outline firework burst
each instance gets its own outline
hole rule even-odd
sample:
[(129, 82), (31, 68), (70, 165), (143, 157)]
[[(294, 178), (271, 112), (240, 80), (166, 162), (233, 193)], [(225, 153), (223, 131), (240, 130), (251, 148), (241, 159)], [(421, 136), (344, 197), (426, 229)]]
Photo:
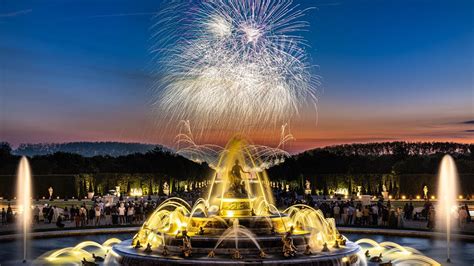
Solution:
[(212, 0), (195, 3), (184, 2), (168, 6), (157, 17), (157, 22), (153, 28), (157, 32), (154, 36), (157, 41), (153, 51), (156, 56), (157, 71), (156, 90), (157, 94), (156, 105), (159, 112), (172, 127), (182, 120), (190, 120), (195, 126), (194, 131), (201, 135), (207, 129), (218, 129), (222, 132), (245, 133), (265, 128), (276, 128), (298, 116), (300, 109), (308, 104), (316, 106), (316, 89), (319, 84), (318, 79), (311, 75), (311, 69), (306, 56), (304, 39), (300, 35), (309, 25), (302, 20), (306, 10), (302, 10), (290, 0)]

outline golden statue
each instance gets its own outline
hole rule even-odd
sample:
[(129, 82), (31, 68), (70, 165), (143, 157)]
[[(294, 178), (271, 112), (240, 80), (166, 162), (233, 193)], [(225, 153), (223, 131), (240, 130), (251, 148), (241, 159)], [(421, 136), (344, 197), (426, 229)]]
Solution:
[(190, 257), (192, 254), (191, 238), (187, 235), (187, 231), (185, 230), (183, 230), (181, 234), (183, 235), (181, 237), (183, 241), (183, 245), (181, 247), (182, 252), (185, 258)]
[(288, 232), (282, 237), (283, 247), (283, 253), (284, 257), (292, 257), (296, 256), (297, 250), (293, 243), (292, 234), (294, 229), (293, 226), (292, 226)]
[(244, 171), (240, 164), (239, 160), (235, 160), (235, 163), (231, 170), (228, 172), (229, 188), (226, 193), (226, 197), (242, 197), (247, 195), (247, 193), (245, 189), (244, 182), (242, 178), (241, 173), (249, 174), (251, 172)]
[(235, 259), (242, 259), (243, 257), (238, 249), (236, 249), (232, 255), (232, 258)]

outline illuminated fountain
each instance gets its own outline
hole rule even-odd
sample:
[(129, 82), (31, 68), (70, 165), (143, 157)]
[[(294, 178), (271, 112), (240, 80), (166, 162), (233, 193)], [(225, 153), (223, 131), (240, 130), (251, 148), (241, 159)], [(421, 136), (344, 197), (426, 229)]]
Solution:
[(178, 198), (171, 198), (161, 204), (144, 224), (133, 239), (124, 241), (113, 247), (114, 261), (126, 265), (134, 265), (139, 263), (167, 265), (186, 263), (206, 264), (255, 263), (316, 265), (321, 264), (357, 265), (360, 261), (359, 257), (360, 247), (338, 233), (333, 218), (326, 219), (321, 212), (305, 205), (296, 205), (280, 212), (273, 203), (273, 196), (266, 172), (258, 166), (262, 164), (255, 159), (246, 141), (238, 136), (229, 142), (219, 158), (208, 195), (205, 199), (200, 199), (192, 206)]
[(332, 218), (325, 218), (322, 212), (302, 204), (294, 205), (280, 212), (273, 203), (273, 197), (267, 175), (253, 155), (251, 147), (243, 138), (235, 137), (228, 144), (219, 157), (207, 197), (199, 199), (192, 205), (179, 198), (171, 198), (163, 202), (146, 221), (133, 239), (122, 241), (113, 238), (101, 244), (87, 240), (75, 246), (48, 252), (37, 259), (37, 264), (74, 265), (81, 263), (85, 265), (158, 265), (203, 264), (224, 265), (247, 264), (296, 265), (441, 265), (425, 256), (415, 249), (388, 242), (379, 243), (370, 239), (362, 239), (353, 243), (339, 233)]
[(31, 219), (31, 172), (30, 167), (28, 161), (26, 157), (22, 157), (19, 164), (17, 175), (17, 205), (19, 210), (21, 210), (21, 214), (20, 218), (17, 222), (18, 226), (18, 231), (22, 234), (23, 248), (23, 263), (25, 263), (27, 259), (27, 246), (28, 234), (30, 230), (32, 220)]
[(450, 246), (453, 212), (457, 211), (456, 197), (458, 189), (458, 179), (456, 167), (455, 163), (452, 157), (448, 155), (443, 157), (440, 165), (438, 181), (438, 196), (439, 198), (436, 210), (436, 219), (438, 226), (441, 230), (446, 230), (447, 250), (447, 262), (450, 262)]

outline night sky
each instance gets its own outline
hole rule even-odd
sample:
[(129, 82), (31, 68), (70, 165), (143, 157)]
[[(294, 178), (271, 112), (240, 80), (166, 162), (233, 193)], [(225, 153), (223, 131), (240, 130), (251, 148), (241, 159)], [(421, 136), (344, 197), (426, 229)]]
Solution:
[[(419, 0), (377, 1), (348, 0), (344, 1), (295, 1), (305, 7), (314, 7), (305, 18), (311, 23), (309, 31), (304, 34), (311, 46), (308, 51), (315, 67), (314, 74), (322, 76), (322, 85), (319, 89), (318, 117), (304, 114), (291, 128), (296, 140), (290, 149), (294, 151), (341, 143), (402, 140), (413, 141), (437, 141), (474, 142), (474, 1), (423, 1)], [(159, 133), (163, 126), (156, 122), (160, 114), (152, 112), (151, 73), (154, 69), (150, 52), (153, 16), (160, 7), (160, 1), (67, 1), (63, 0), (33, 1), (3, 0), (0, 4), (0, 139), (15, 146), (26, 142), (119, 141), (170, 144), (171, 137)]]

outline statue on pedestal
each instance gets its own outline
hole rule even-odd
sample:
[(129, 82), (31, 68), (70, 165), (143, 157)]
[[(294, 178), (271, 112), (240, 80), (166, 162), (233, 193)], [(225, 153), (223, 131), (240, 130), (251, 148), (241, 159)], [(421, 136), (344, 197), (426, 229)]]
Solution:
[(199, 235), (204, 235), (205, 231), (204, 231), (203, 227), (200, 227), (198, 234)]
[(329, 252), (330, 251), (326, 242), (323, 244), (323, 247), (322, 252)]
[(138, 239), (136, 243), (133, 247), (136, 249), (143, 247), (142, 246), (139, 240)]
[(232, 258), (235, 259), (242, 259), (243, 257), (238, 249), (236, 249), (232, 255)]
[(306, 180), (305, 185), (305, 194), (307, 195), (311, 195), (312, 190), (311, 189), (311, 184), (309, 180)]
[(428, 199), (428, 187), (425, 185), (423, 189), (424, 195), (424, 199)]
[(165, 181), (163, 185), (163, 193), (167, 196), (169, 195), (170, 189), (170, 188), (167, 182)]
[(48, 189), (49, 196), (49, 200), (53, 200), (53, 196), (52, 198), (53, 193), (53, 189), (54, 188), (50, 187)]
[(182, 252), (184, 257), (187, 258), (191, 256), (192, 254), (191, 238), (187, 235), (187, 231), (185, 230), (182, 231), (182, 236), (183, 244), (181, 247)]
[(385, 184), (382, 186), (382, 191), (381, 193), (384, 199), (387, 200), (389, 197), (389, 192), (388, 192), (386, 187)]
[(82, 261), (81, 260), (82, 264), (82, 265), (89, 266), (94, 266), (99, 265), (94, 262), (87, 261), (84, 257)]
[(241, 173), (250, 174), (250, 172), (248, 172), (244, 171), (240, 165), (240, 164), (239, 160), (235, 160), (235, 163), (231, 170), (228, 174), (229, 188), (226, 193), (225, 197), (232, 198), (239, 198), (247, 195), (241, 174)]
[(383, 257), (381, 252), (379, 256), (376, 256), (369, 259), (370, 262), (382, 262)]
[(97, 256), (93, 253), (92, 255), (95, 262), (104, 262), (105, 259), (103, 257), (99, 256)]
[(150, 243), (147, 243), (147, 245), (144, 251), (146, 253), (151, 253), (152, 252), (151, 245)]
[(212, 250), (208, 253), (208, 257), (210, 258), (214, 258), (215, 256), (215, 252), (216, 251)]

